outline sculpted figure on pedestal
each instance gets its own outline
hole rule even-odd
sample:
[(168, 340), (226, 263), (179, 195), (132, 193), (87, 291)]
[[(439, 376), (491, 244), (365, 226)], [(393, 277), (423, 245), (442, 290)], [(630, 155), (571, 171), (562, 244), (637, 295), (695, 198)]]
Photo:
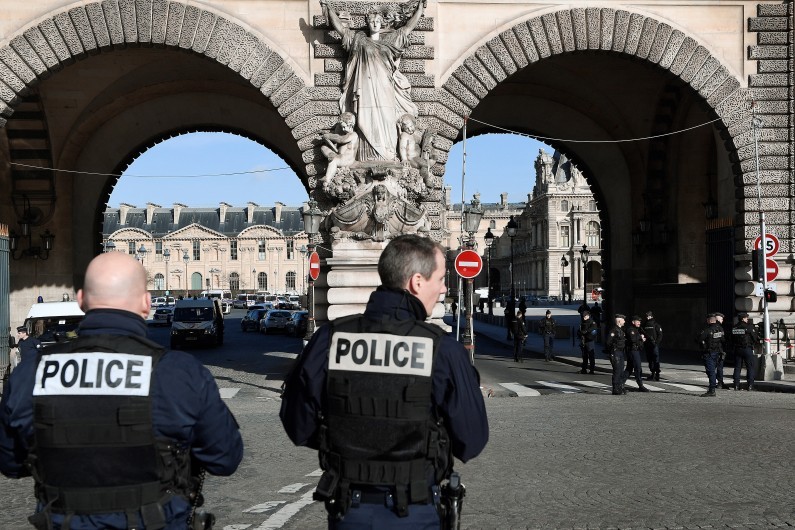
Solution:
[(423, 4), (418, 1), (416, 9), (402, 27), (397, 27), (403, 20), (402, 14), (394, 6), (371, 10), (367, 17), (369, 32), (350, 29), (344, 25), (337, 13), (328, 7), (327, 0), (319, 0), (324, 14), (334, 29), (342, 35), (342, 46), (349, 53), (340, 105), (341, 112), (352, 112), (356, 115), (361, 136), (357, 159), (361, 161), (380, 160), (395, 161), (398, 138), (396, 126), (398, 118), (406, 112), (417, 117), (418, 111), (410, 96), (411, 83), (398, 69), (400, 59), (409, 42), (408, 38), (423, 14)]

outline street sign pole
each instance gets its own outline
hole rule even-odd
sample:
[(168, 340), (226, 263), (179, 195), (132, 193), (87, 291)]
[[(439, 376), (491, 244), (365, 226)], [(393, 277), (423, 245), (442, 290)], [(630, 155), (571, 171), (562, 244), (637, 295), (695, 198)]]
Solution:
[[(761, 124), (761, 120), (756, 115), (755, 105), (753, 105), (752, 127), (754, 135), (755, 166), (760, 228), (760, 235), (762, 238), (761, 246), (763, 254), (766, 252), (766, 244), (765, 237), (766, 233), (765, 216), (762, 203), (761, 194), (760, 174), (758, 144), (758, 128)], [(767, 275), (764, 269), (761, 280), (763, 293), (762, 299), (763, 315), (763, 343), (765, 359), (766, 364), (770, 359), (770, 332), (768, 302), (764, 293), (767, 288)]]
[(463, 347), (468, 350), (470, 358), (470, 362), (474, 365), (475, 346), (473, 324), (473, 300), (474, 278), (482, 271), (482, 260), (478, 254), (473, 250), (474, 245), (467, 243), (466, 250), (462, 251), (456, 258), (455, 263), (455, 267), (459, 277), (465, 279), (464, 302), (466, 324), (462, 338)]

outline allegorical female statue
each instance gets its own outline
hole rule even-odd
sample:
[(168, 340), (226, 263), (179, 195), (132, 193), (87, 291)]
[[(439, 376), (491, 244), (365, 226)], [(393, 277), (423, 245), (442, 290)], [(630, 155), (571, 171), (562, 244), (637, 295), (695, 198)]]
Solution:
[(396, 8), (387, 6), (367, 13), (368, 32), (350, 29), (343, 23), (338, 14), (329, 8), (326, 0), (320, 0), (324, 15), (336, 31), (342, 35), (342, 46), (349, 53), (340, 105), (341, 112), (351, 112), (355, 114), (360, 136), (357, 159), (361, 161), (397, 160), (398, 134), (397, 121), (404, 113), (417, 117), (418, 111), (410, 96), (410, 82), (398, 69), (400, 58), (409, 44), (409, 36), (423, 14), (423, 1), (417, 1), (415, 12), (407, 18)]

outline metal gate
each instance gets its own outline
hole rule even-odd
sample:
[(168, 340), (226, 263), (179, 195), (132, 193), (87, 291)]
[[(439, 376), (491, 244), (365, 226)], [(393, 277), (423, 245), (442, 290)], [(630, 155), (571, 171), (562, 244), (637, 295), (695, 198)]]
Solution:
[(707, 311), (719, 311), (725, 315), (725, 322), (731, 323), (734, 316), (734, 301), (735, 297), (734, 288), (735, 279), (734, 242), (734, 228), (731, 224), (731, 219), (722, 219), (711, 221), (707, 228), (706, 237), (707, 250), (706, 254), (707, 270)]

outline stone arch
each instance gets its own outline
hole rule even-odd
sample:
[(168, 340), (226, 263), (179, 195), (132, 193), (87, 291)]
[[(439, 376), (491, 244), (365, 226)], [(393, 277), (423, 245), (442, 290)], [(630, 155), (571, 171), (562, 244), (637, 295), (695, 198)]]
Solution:
[[(439, 92), (440, 106), (437, 117), (441, 121), (439, 134), (448, 140), (436, 146), (448, 152), (471, 112), (498, 84), (514, 73), (530, 64), (555, 55), (579, 51), (592, 51), (620, 53), (650, 62), (679, 77), (698, 93), (718, 116), (725, 141), (731, 144), (731, 151), (738, 151), (753, 141), (747, 133), (750, 126), (749, 94), (732, 73), (693, 38), (665, 23), (643, 14), (610, 8), (590, 7), (560, 10), (532, 17), (501, 32), (476, 49), (450, 72), (442, 76), (445, 80)], [(735, 173), (741, 174), (742, 170), (739, 161), (735, 164)]]
[[(230, 69), (248, 81), (261, 92), (288, 122), (288, 127), (294, 129), (303, 123), (301, 116), (308, 116), (306, 106), (310, 103), (305, 80), (286, 55), (279, 52), (276, 46), (241, 22), (207, 8), (168, 0), (104, 0), (70, 7), (39, 20), (12, 38), (7, 45), (0, 47), (0, 127), (4, 126), (22, 97), (41, 80), (51, 75), (67, 65), (88, 56), (131, 46), (155, 45), (194, 52), (214, 60)], [(298, 110), (300, 115), (292, 116)]]

